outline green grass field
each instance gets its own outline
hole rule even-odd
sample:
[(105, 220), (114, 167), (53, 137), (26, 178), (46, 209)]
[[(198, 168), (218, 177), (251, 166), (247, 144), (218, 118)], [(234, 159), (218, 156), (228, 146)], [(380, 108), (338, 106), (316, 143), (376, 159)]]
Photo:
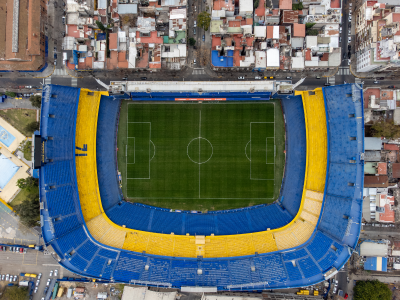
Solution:
[(123, 193), (128, 200), (166, 208), (204, 211), (236, 208), (274, 201), (278, 196), (282, 180), (284, 163), (284, 132), (282, 112), (279, 101), (273, 101), (252, 103), (244, 102), (216, 103), (193, 103), (157, 102), (149, 103), (125, 101), (122, 103), (118, 134), (118, 165), (122, 175)]

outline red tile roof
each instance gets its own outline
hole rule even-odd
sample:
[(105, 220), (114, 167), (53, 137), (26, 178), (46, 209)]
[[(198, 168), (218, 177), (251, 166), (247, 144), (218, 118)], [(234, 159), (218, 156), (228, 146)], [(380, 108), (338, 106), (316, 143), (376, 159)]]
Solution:
[(305, 37), (305, 24), (293, 24), (293, 37)]
[(379, 220), (382, 222), (394, 223), (395, 219), (395, 213), (393, 209), (392, 209), (394, 205), (394, 196), (389, 196), (385, 194), (381, 194), (379, 198), (383, 201), (389, 202), (389, 203), (384, 205), (385, 211), (384, 213), (379, 213)]
[(118, 47), (118, 33), (110, 33), (109, 36), (109, 49), (117, 49)]
[(259, 16), (264, 16), (265, 14), (265, 0), (260, 0), (259, 3), (258, 7), (255, 10), (255, 15), (261, 17)]
[(400, 163), (392, 163), (392, 177), (395, 178), (400, 178)]
[(273, 37), (273, 26), (267, 26), (267, 39), (272, 39)]
[(378, 174), (381, 175), (386, 175), (387, 173), (387, 163), (385, 162), (379, 162), (378, 165)]
[(393, 17), (392, 15), (393, 19), (393, 22), (400, 22), (400, 13), (393, 13)]
[(152, 43), (163, 44), (163, 38), (157, 36), (157, 31), (153, 31), (150, 33), (150, 37), (140, 37), (140, 33), (138, 30), (136, 33), (136, 37), (139, 38), (140, 38), (140, 42), (137, 43), (143, 43), (147, 44), (148, 43)]
[(214, 35), (212, 35), (212, 49), (215, 50), (216, 46), (221, 46), (221, 37), (217, 37)]
[(292, 10), (292, 0), (279, 0), (279, 9), (281, 9)]
[(307, 49), (305, 55), (305, 60), (310, 61), (311, 61), (311, 50), (309, 49)]
[(384, 150), (386, 150), (399, 151), (399, 146), (394, 144), (390, 144), (384, 143)]

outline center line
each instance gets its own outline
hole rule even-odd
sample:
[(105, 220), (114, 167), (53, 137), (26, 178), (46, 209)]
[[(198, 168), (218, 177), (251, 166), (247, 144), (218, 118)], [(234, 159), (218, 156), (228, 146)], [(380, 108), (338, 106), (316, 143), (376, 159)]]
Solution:
[(201, 163), (200, 158), (200, 154), (201, 148), (200, 150), (201, 136), (201, 109), (200, 111), (199, 126), (199, 199), (200, 197), (200, 169)]

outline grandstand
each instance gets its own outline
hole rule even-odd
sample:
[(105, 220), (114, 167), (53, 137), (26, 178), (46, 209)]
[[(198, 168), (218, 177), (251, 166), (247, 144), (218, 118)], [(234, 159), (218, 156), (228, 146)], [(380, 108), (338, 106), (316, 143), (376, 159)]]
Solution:
[[(43, 90), (40, 136), (42, 140), (41, 154), (42, 160), (39, 173), (42, 233), (47, 246), (51, 246), (64, 267), (80, 275), (99, 279), (146, 285), (170, 287), (197, 286), (214, 287), (221, 290), (255, 290), (305, 286), (319, 282), (331, 276), (344, 265), (357, 243), (360, 229), (363, 177), (363, 122), (362, 91), (358, 85), (349, 84), (301, 92), (281, 100), (285, 116), (286, 152), (285, 174), (279, 199), (274, 204), (199, 214), (188, 212), (172, 212), (167, 209), (123, 202), (118, 186), (116, 160), (116, 132), (120, 100), (105, 93), (76, 88), (48, 85)], [(252, 96), (244, 93), (243, 98)]]

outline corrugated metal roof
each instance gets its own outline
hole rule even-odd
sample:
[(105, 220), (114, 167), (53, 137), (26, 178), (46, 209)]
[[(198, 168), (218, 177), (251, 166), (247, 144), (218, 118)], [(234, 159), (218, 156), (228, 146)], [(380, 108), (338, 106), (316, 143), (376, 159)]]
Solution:
[(360, 245), (360, 255), (363, 256), (387, 256), (388, 252), (388, 244), (384, 243), (364, 242)]
[(365, 150), (381, 150), (382, 148), (382, 141), (380, 138), (370, 137), (365, 137), (364, 140)]

